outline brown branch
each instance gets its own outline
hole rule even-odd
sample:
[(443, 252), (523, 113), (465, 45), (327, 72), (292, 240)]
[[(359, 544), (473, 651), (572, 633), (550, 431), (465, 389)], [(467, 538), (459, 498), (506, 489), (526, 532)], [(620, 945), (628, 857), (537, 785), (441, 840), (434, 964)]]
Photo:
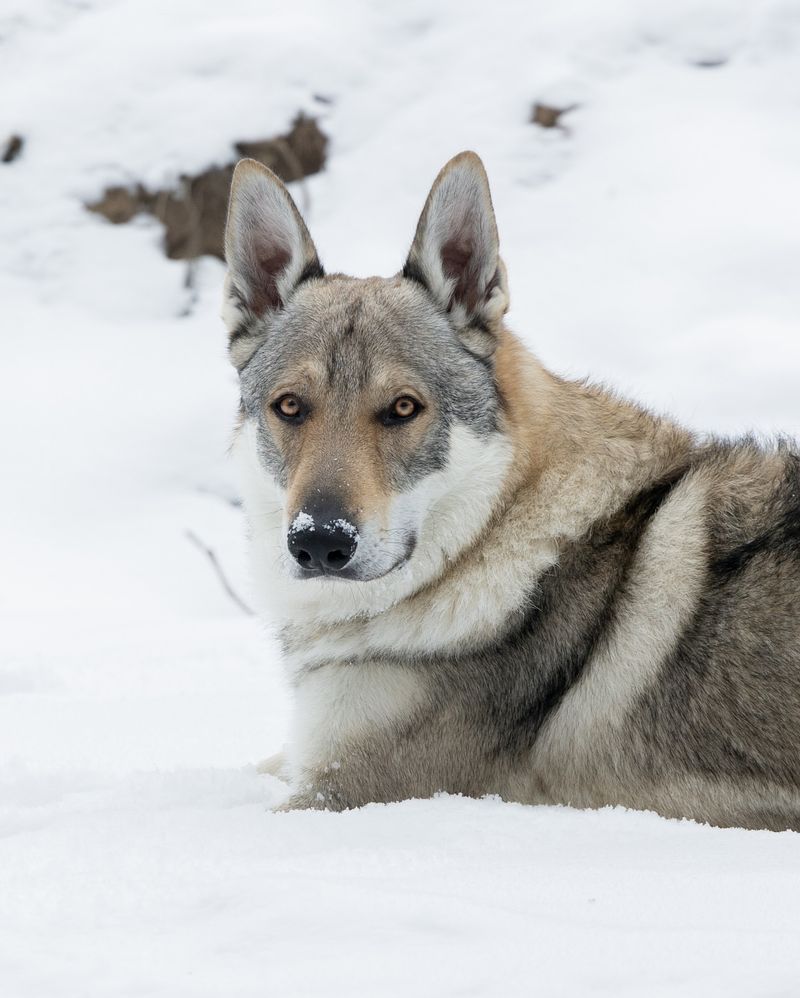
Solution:
[(214, 551), (203, 542), (190, 530), (186, 530), (185, 533), (187, 538), (201, 551), (205, 554), (211, 564), (216, 575), (223, 588), (232, 601), (236, 604), (245, 615), (254, 616), (254, 612), (237, 594), (226, 577)]

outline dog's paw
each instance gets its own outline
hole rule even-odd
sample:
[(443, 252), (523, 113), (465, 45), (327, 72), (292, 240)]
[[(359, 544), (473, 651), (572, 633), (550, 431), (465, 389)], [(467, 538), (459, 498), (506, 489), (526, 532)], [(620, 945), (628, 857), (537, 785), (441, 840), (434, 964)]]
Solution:
[(272, 776), (285, 782), (289, 780), (288, 763), (284, 752), (279, 752), (263, 760), (256, 765), (256, 770), (259, 774)]
[(286, 813), (294, 811), (309, 810), (325, 810), (326, 808), (323, 795), (313, 795), (309, 793), (301, 792), (296, 792), (278, 806), (272, 808), (273, 813)]
[(290, 796), (279, 805), (273, 808), (273, 813), (282, 813), (303, 810), (312, 810), (338, 812), (348, 809), (348, 805), (335, 793), (324, 793), (312, 787), (304, 789), (294, 789)]

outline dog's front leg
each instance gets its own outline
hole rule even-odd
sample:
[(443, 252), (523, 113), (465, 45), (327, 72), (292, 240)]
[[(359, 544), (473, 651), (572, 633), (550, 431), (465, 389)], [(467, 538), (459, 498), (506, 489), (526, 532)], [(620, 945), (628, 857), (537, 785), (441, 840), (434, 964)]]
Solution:
[(295, 711), (290, 739), (289, 764), (293, 794), (280, 810), (310, 809), (340, 811), (369, 803), (403, 799), (414, 794), (419, 780), (411, 779), (408, 767), (396, 765), (401, 733), (424, 706), (426, 699), (423, 679), (418, 674), (393, 663), (334, 661), (320, 666), (298, 678), (295, 693)]

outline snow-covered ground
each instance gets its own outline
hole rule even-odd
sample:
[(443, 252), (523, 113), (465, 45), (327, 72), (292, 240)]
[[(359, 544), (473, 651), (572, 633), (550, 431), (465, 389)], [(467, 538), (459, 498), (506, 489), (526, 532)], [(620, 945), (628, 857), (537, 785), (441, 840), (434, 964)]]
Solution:
[[(800, 0), (568, 0), (509, 3), (226, 0), (5, 0), (0, 8), (0, 135), (23, 133), (24, 156), (0, 169), (0, 554), (0, 996), (109, 996), (561, 995), (797, 995), (800, 983), (800, 836), (707, 828), (623, 811), (590, 813), (449, 798), (373, 807), (342, 815), (270, 813), (286, 789), (253, 769), (285, 739), (288, 700), (273, 639), (227, 597), (189, 530), (216, 553), (238, 592), (248, 595), (236, 485), (225, 454), (237, 396), (218, 313), (222, 265), (207, 259), (198, 268), (196, 301), (184, 287), (185, 265), (164, 259), (152, 221), (114, 228), (81, 207), (107, 184), (140, 180), (155, 185), (229, 157), (231, 141), (280, 133), (299, 109), (318, 114), (332, 141), (327, 169), (306, 183), (311, 229), (327, 268), (388, 275), (400, 266), (428, 187), (443, 161), (465, 146), (480, 151), (490, 172), (512, 291), (511, 323), (552, 368), (602, 379), (697, 426), (719, 431), (800, 431)], [(561, 130), (542, 130), (526, 121), (534, 100), (577, 105)]]

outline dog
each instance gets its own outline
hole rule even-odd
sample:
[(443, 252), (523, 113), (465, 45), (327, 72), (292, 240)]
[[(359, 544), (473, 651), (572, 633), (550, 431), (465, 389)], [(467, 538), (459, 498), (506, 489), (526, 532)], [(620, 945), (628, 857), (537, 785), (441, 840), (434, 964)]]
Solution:
[(617, 805), (724, 826), (800, 830), (800, 459), (789, 445), (702, 438), (599, 387), (562, 379), (547, 371), (503, 324), (510, 298), (487, 177), (478, 155), (465, 151), (447, 163), (432, 185), (402, 272), (388, 278), (326, 275), (303, 219), (281, 180), (255, 160), (240, 161), (233, 178), (226, 234), (227, 272), (223, 313), (242, 394), (233, 450), (240, 467), (258, 600), (277, 624), (295, 701), (288, 753), (270, 766), (285, 773), (293, 789), (284, 808), (342, 809), (446, 793), (589, 808)]

